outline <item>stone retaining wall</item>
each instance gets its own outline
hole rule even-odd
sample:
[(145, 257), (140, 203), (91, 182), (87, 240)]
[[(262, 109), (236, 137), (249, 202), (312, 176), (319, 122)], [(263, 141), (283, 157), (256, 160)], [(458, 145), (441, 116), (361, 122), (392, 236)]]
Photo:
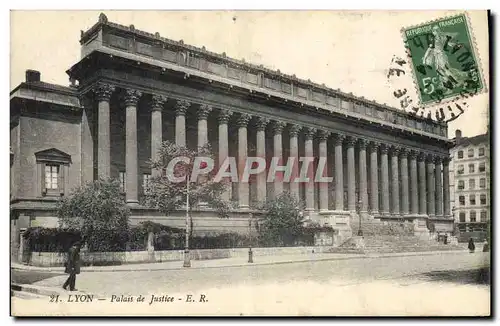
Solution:
[[(184, 250), (169, 250), (167, 251), (143, 251), (121, 252), (81, 252), (81, 259), (85, 265), (115, 265), (139, 263), (165, 262), (168, 261), (182, 261), (184, 258)], [(307, 247), (282, 247), (260, 248), (252, 248), (253, 256), (286, 255), (306, 254), (326, 252), (332, 246), (309, 246)], [(235, 248), (231, 249), (198, 249), (190, 251), (191, 259), (195, 260), (218, 259), (239, 257), (243, 258), (248, 256), (248, 248)], [(27, 263), (34, 266), (49, 267), (63, 266), (66, 258), (66, 253), (44, 252), (32, 252)]]

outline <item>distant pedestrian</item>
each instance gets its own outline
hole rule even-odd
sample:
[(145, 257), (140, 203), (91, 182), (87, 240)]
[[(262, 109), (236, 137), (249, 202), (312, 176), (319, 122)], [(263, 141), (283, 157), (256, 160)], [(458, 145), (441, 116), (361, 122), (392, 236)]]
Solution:
[(68, 252), (68, 256), (66, 264), (65, 273), (69, 274), (69, 276), (65, 283), (64, 282), (63, 288), (66, 290), (69, 285), (69, 291), (73, 291), (77, 290), (75, 287), (76, 279), (76, 275), (80, 273), (80, 246), (81, 246), (80, 242), (75, 242)]
[(475, 246), (473, 238), (470, 238), (469, 240), (468, 247), (469, 250), (471, 254), (472, 253), (475, 251)]
[(448, 238), (447, 234), (445, 234), (444, 239), (444, 244), (447, 245), (448, 243)]

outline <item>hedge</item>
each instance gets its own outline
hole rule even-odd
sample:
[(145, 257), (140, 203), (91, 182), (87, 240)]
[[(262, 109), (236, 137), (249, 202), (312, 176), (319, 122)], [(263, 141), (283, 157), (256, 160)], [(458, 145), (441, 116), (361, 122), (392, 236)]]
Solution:
[[(24, 235), (27, 240), (28, 248), (33, 252), (66, 252), (75, 241), (87, 242), (89, 252), (101, 252), (110, 251), (115, 252), (147, 250), (147, 240), (149, 231), (154, 233), (153, 243), (156, 250), (180, 250), (185, 248), (185, 233), (183, 229), (173, 228), (149, 221), (120, 232), (113, 230), (102, 230), (94, 233), (91, 239), (81, 239), (80, 233), (75, 230), (56, 228), (44, 228), (38, 227), (28, 228)], [(189, 245), (190, 249), (210, 249), (260, 247), (282, 247), (284, 243), (276, 243), (259, 236), (251, 236), (234, 233), (222, 233), (200, 236), (191, 236)], [(295, 239), (293, 246), (302, 245), (308, 246), (314, 244), (314, 229), (305, 229), (303, 235)]]

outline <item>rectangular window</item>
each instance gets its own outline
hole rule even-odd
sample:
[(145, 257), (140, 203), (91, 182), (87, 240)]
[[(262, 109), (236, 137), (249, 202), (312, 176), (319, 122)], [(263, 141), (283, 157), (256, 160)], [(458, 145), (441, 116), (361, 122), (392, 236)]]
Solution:
[(480, 181), (480, 183), (479, 187), (483, 189), (486, 188), (486, 180), (485, 178), (481, 178)]
[(469, 157), (474, 157), (474, 149), (470, 148), (472, 149), (468, 149), (468, 157), (471, 158)]
[(462, 206), (466, 205), (465, 204), (465, 196), (461, 195), (460, 197), (459, 195), (459, 204)]
[(59, 169), (59, 165), (46, 165), (45, 168), (45, 188), (48, 190), (56, 190), (58, 189)]
[(480, 221), (482, 222), (486, 222), (487, 220), (487, 212), (485, 211), (481, 211), (480, 214)]
[(485, 164), (486, 163), (483, 162), (479, 163), (479, 172), (485, 172)]
[(457, 169), (457, 173), (460, 174), (464, 174), (464, 165), (458, 165)]
[(474, 173), (475, 172), (475, 168), (474, 164), (469, 164), (469, 173)]
[(119, 172), (120, 189), (123, 192), (125, 192), (126, 186), (126, 177), (125, 172)]
[(480, 204), (482, 205), (486, 205), (486, 194), (481, 194), (480, 197)]
[(465, 217), (466, 219), (465, 214), (465, 212), (460, 212), (459, 215), (459, 222), (464, 223), (465, 221)]
[(475, 179), (469, 179), (469, 189), (475, 189)]
[(147, 192), (149, 188), (149, 184), (151, 176), (151, 174), (143, 174), (143, 192), (145, 193)]
[(485, 148), (479, 148), (478, 155), (479, 157), (480, 155), (480, 157), (485, 155)]
[(470, 205), (476, 205), (476, 199), (474, 194), (470, 194), (472, 195), (469, 195)]
[(458, 188), (459, 190), (463, 190), (465, 188), (464, 184), (466, 183), (462, 180), (459, 180), (458, 183)]
[(470, 222), (476, 222), (476, 211), (471, 211), (470, 214)]
[(458, 159), (462, 159), (464, 157), (463, 152), (464, 151), (458, 151)]

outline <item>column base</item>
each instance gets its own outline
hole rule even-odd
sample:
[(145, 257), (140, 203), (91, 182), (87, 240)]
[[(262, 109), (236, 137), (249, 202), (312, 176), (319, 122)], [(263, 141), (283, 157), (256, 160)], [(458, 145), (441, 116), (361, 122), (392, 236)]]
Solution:
[(128, 206), (136, 207), (139, 206), (139, 202), (135, 200), (127, 200), (127, 202), (126, 202)]
[(249, 205), (240, 205), (239, 204), (238, 209), (247, 210), (249, 209)]

